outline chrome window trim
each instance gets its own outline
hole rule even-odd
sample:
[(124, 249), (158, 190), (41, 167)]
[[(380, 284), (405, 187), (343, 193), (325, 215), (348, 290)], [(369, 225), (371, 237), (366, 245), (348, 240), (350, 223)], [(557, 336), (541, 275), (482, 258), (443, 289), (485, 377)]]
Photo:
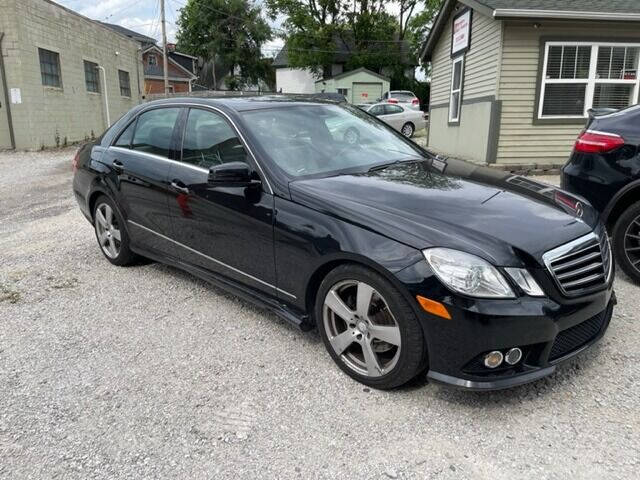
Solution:
[[(244, 137), (231, 117), (225, 112), (217, 107), (211, 105), (195, 103), (188, 103), (183, 102), (179, 103), (165, 103), (157, 105), (152, 105), (137, 112), (133, 121), (137, 120), (139, 116), (148, 111), (161, 108), (190, 108), (194, 107), (199, 108), (208, 109), (220, 114), (227, 119), (240, 139), (244, 147), (250, 155), (262, 175), (267, 186), (270, 194), (273, 195), (274, 191), (270, 184), (269, 180), (260, 163)], [(124, 128), (117, 132), (108, 148), (123, 148), (121, 147), (114, 147), (113, 144), (125, 128), (129, 126), (131, 122), (128, 122)], [(154, 155), (155, 158), (165, 159), (169, 161), (176, 162), (181, 165), (188, 165), (181, 161), (173, 160), (163, 157)], [(130, 149), (124, 149), (129, 152), (136, 150)], [(196, 167), (200, 169), (202, 167)]]
[(256, 277), (240, 270), (223, 262), (172, 239), (151, 229), (131, 220), (127, 220), (127, 222), (146, 231), (162, 238), (170, 242), (205, 258), (213, 262), (231, 270), (252, 280), (273, 289), (294, 299), (298, 299), (296, 296)]
[(120, 151), (131, 154), (131, 153), (159, 160), (167, 161), (168, 162), (183, 166), (186, 166), (196, 170), (208, 173), (208, 170), (202, 167), (167, 158), (163, 156), (142, 151), (124, 148), (124, 147), (113, 146), (108, 148), (112, 150)]

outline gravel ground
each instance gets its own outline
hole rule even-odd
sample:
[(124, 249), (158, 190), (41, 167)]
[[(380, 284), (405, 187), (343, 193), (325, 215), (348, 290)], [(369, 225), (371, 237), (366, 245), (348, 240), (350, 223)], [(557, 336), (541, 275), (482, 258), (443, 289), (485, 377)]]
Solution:
[(72, 200), (70, 165), (73, 149), (49, 152), (0, 154), (0, 478), (356, 478), (518, 479), (637, 478), (640, 467), (640, 381), (638, 288), (620, 275), (616, 281), (619, 304), (607, 335), (597, 346), (540, 382), (506, 391), (490, 393), (461, 392), (420, 381), (394, 392), (371, 391), (342, 374), (327, 355), (316, 331), (302, 333), (272, 315), (177, 270), (157, 264), (125, 268), (112, 267), (100, 254), (91, 228)]

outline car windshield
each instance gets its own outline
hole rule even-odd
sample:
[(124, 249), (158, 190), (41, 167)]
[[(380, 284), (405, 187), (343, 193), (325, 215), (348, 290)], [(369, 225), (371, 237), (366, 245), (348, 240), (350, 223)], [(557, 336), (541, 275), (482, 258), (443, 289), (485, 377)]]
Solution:
[(354, 107), (331, 105), (301, 105), (290, 107), (282, 107), (248, 111), (242, 113), (248, 128), (275, 164), (291, 176), (326, 175), (336, 174), (346, 171), (365, 170), (375, 166), (423, 157), (423, 153), (416, 147), (367, 114)]

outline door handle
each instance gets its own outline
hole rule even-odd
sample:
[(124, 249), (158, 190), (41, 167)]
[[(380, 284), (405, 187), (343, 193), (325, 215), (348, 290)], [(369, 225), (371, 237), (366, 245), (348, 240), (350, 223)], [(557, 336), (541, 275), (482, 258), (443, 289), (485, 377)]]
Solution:
[(188, 194), (190, 193), (189, 188), (186, 187), (184, 183), (178, 180), (172, 180), (170, 184), (171, 187), (178, 192), (189, 195)]
[(121, 173), (124, 171), (124, 164), (120, 161), (116, 159), (112, 163), (112, 167), (116, 172)]

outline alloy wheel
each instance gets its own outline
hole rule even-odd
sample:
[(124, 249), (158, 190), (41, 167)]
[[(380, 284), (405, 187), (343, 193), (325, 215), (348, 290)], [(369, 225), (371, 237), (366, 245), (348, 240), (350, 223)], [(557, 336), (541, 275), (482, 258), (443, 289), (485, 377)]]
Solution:
[(413, 134), (413, 127), (409, 124), (407, 123), (402, 127), (401, 132), (404, 136), (409, 137), (411, 137)]
[(96, 208), (95, 217), (95, 227), (98, 240), (100, 246), (107, 257), (114, 259), (119, 255), (121, 244), (121, 233), (117, 219), (111, 207), (107, 203), (102, 203)]
[(624, 245), (624, 250), (628, 260), (635, 270), (640, 271), (640, 215), (630, 222), (630, 223), (625, 232)]
[(382, 295), (365, 282), (353, 280), (344, 280), (334, 285), (326, 295), (323, 307), (323, 321), (330, 345), (348, 368), (361, 375), (369, 377), (380, 377), (391, 371), (395, 366), (400, 355), (401, 345), (401, 335), (399, 326)]

